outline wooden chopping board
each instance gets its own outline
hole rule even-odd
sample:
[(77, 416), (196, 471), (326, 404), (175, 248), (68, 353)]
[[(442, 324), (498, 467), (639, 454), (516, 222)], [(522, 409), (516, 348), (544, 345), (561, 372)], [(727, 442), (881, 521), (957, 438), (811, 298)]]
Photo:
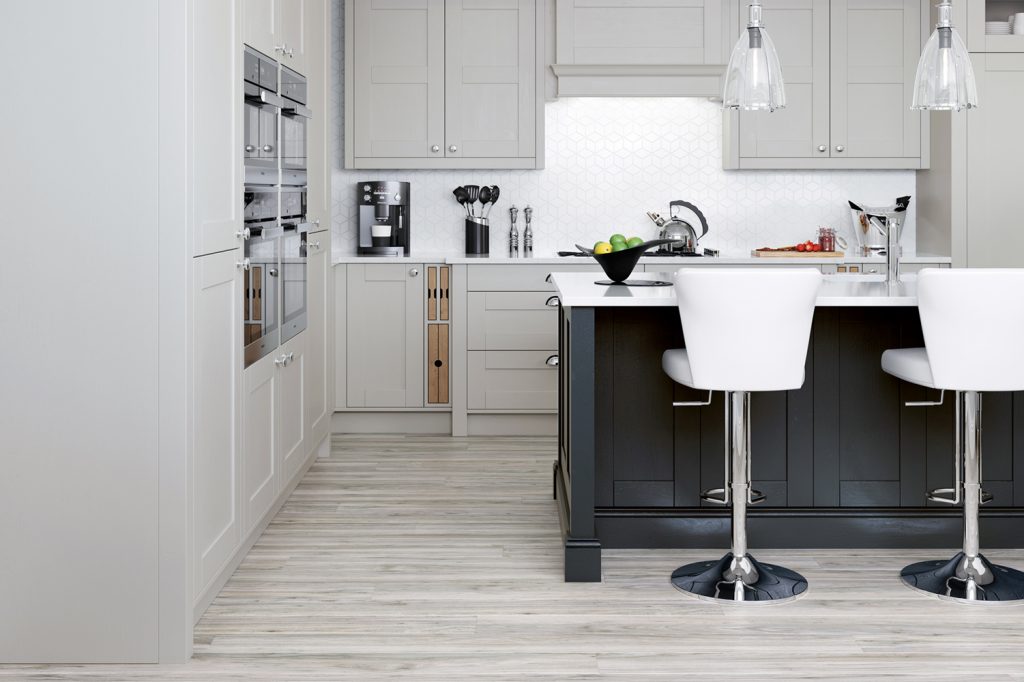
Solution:
[(755, 257), (766, 258), (844, 258), (844, 252), (838, 251), (827, 252), (823, 251), (814, 252), (786, 251), (761, 251), (755, 250), (750, 253)]

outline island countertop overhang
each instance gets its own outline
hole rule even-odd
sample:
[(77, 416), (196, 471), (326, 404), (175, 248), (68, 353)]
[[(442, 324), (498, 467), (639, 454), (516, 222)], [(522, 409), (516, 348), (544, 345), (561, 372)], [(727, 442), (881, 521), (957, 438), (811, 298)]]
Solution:
[[(549, 275), (563, 307), (675, 307), (677, 303), (674, 287), (669, 286), (653, 287), (596, 284), (602, 277), (601, 273), (585, 272), (556, 272)], [(908, 275), (901, 282), (890, 285), (879, 278), (865, 275), (825, 276), (816, 301), (816, 307), (917, 307), (916, 276)], [(672, 281), (672, 272), (647, 272), (633, 274), (630, 279)]]

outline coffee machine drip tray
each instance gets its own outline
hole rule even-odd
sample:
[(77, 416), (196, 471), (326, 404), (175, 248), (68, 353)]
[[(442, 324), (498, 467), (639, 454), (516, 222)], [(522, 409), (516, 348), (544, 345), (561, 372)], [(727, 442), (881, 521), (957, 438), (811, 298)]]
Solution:
[(384, 246), (380, 247), (370, 246), (359, 246), (357, 253), (359, 256), (382, 257), (401, 257), (405, 255), (403, 246)]

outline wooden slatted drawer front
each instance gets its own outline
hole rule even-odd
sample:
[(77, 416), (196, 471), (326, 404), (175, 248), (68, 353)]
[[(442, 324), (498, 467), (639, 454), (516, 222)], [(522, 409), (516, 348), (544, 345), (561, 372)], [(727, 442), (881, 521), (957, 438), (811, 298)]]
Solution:
[(546, 302), (555, 296), (550, 292), (470, 292), (468, 296), (468, 350), (547, 350), (557, 348), (557, 307), (548, 306)]
[[(554, 263), (550, 264), (477, 265), (467, 265), (467, 291), (553, 291), (553, 286), (545, 280), (551, 272), (582, 272), (589, 271), (600, 272), (600, 268), (594, 261), (587, 265)], [(565, 258), (567, 263), (580, 260), (573, 258)]]
[(449, 325), (443, 324), (429, 324), (427, 328), (427, 405), (443, 405), (449, 403)]
[(468, 386), (467, 407), (471, 410), (510, 410), (553, 411), (557, 409), (558, 381), (557, 367), (547, 364), (549, 358), (557, 354), (553, 351), (469, 351), (468, 356)]

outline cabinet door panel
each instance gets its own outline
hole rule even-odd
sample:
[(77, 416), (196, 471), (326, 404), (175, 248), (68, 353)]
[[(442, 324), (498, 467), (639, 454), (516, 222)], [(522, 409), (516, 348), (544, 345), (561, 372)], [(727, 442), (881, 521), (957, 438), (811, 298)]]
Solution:
[(446, 157), (531, 157), (535, 156), (536, 99), (535, 78), (536, 0), (447, 0), (445, 41), (446, 59), (445, 99)]
[(913, 82), (921, 47), (922, 20), (920, 0), (832, 0), (831, 107), (832, 155), (854, 158), (909, 158), (921, 156), (921, 113), (910, 110)]
[(971, 267), (1024, 267), (1024, 230), (1020, 230), (1020, 165), (1024, 155), (1024, 136), (1020, 135), (1020, 113), (1024, 108), (1024, 54), (981, 54), (973, 56), (981, 106), (967, 112), (968, 138), (967, 180), (969, 221), (967, 233), (967, 265)]
[[(765, 23), (778, 50), (784, 73), (787, 101), (786, 108), (772, 112), (740, 112), (740, 155), (744, 157), (779, 158), (827, 158), (829, 146), (829, 0), (765, 0)], [(826, 152), (817, 151), (819, 146), (825, 146)]]
[(720, 64), (724, 58), (722, 47), (722, 3), (717, 0), (663, 0), (639, 3), (626, 0), (609, 0), (598, 2), (583, 0), (558, 0), (559, 63), (588, 64)]
[(287, 54), (281, 57), (282, 64), (306, 76), (307, 35), (306, 29), (314, 30), (318, 27), (311, 26), (307, 27), (304, 23), (304, 19), (306, 12), (305, 5), (308, 0), (277, 0), (280, 5), (280, 20), (279, 18), (281, 44), (286, 45), (288, 50)]
[(278, 53), (274, 50), (276, 34), (280, 29), (278, 23), (280, 10), (279, 6), (280, 0), (243, 0), (242, 8), (243, 20), (243, 41), (257, 50), (276, 59)]
[(424, 322), (425, 296), (421, 264), (349, 264), (347, 268), (347, 390), (349, 407), (423, 407)]
[(276, 391), (277, 368), (274, 362), (280, 353), (274, 353), (259, 360), (244, 370), (243, 451), (243, 503), (245, 507), (245, 534), (251, 532), (274, 503), (277, 492), (276, 422)]
[(432, 156), (431, 147), (443, 145), (444, 121), (444, 0), (406, 0), (400, 1), (366, 0), (355, 4), (355, 21), (358, 28), (354, 33), (354, 76), (355, 156), (360, 157), (392, 157), (423, 158)]
[(240, 341), (238, 335), (241, 323), (238, 307), (240, 299), (238, 271), (233, 251), (195, 259), (195, 400), (192, 408), (195, 431), (194, 461), (195, 517), (195, 539), (197, 563), (195, 594), (201, 594), (238, 547), (242, 539), (239, 500), (237, 415)]
[(279, 354), (287, 357), (287, 363), (278, 368), (277, 414), (278, 418), (277, 434), (278, 438), (277, 449), (280, 459), (278, 465), (281, 475), (278, 491), (288, 485), (303, 463), (305, 453), (305, 431), (304, 412), (305, 392), (304, 379), (306, 368), (305, 345), (306, 333), (301, 333), (280, 347)]

